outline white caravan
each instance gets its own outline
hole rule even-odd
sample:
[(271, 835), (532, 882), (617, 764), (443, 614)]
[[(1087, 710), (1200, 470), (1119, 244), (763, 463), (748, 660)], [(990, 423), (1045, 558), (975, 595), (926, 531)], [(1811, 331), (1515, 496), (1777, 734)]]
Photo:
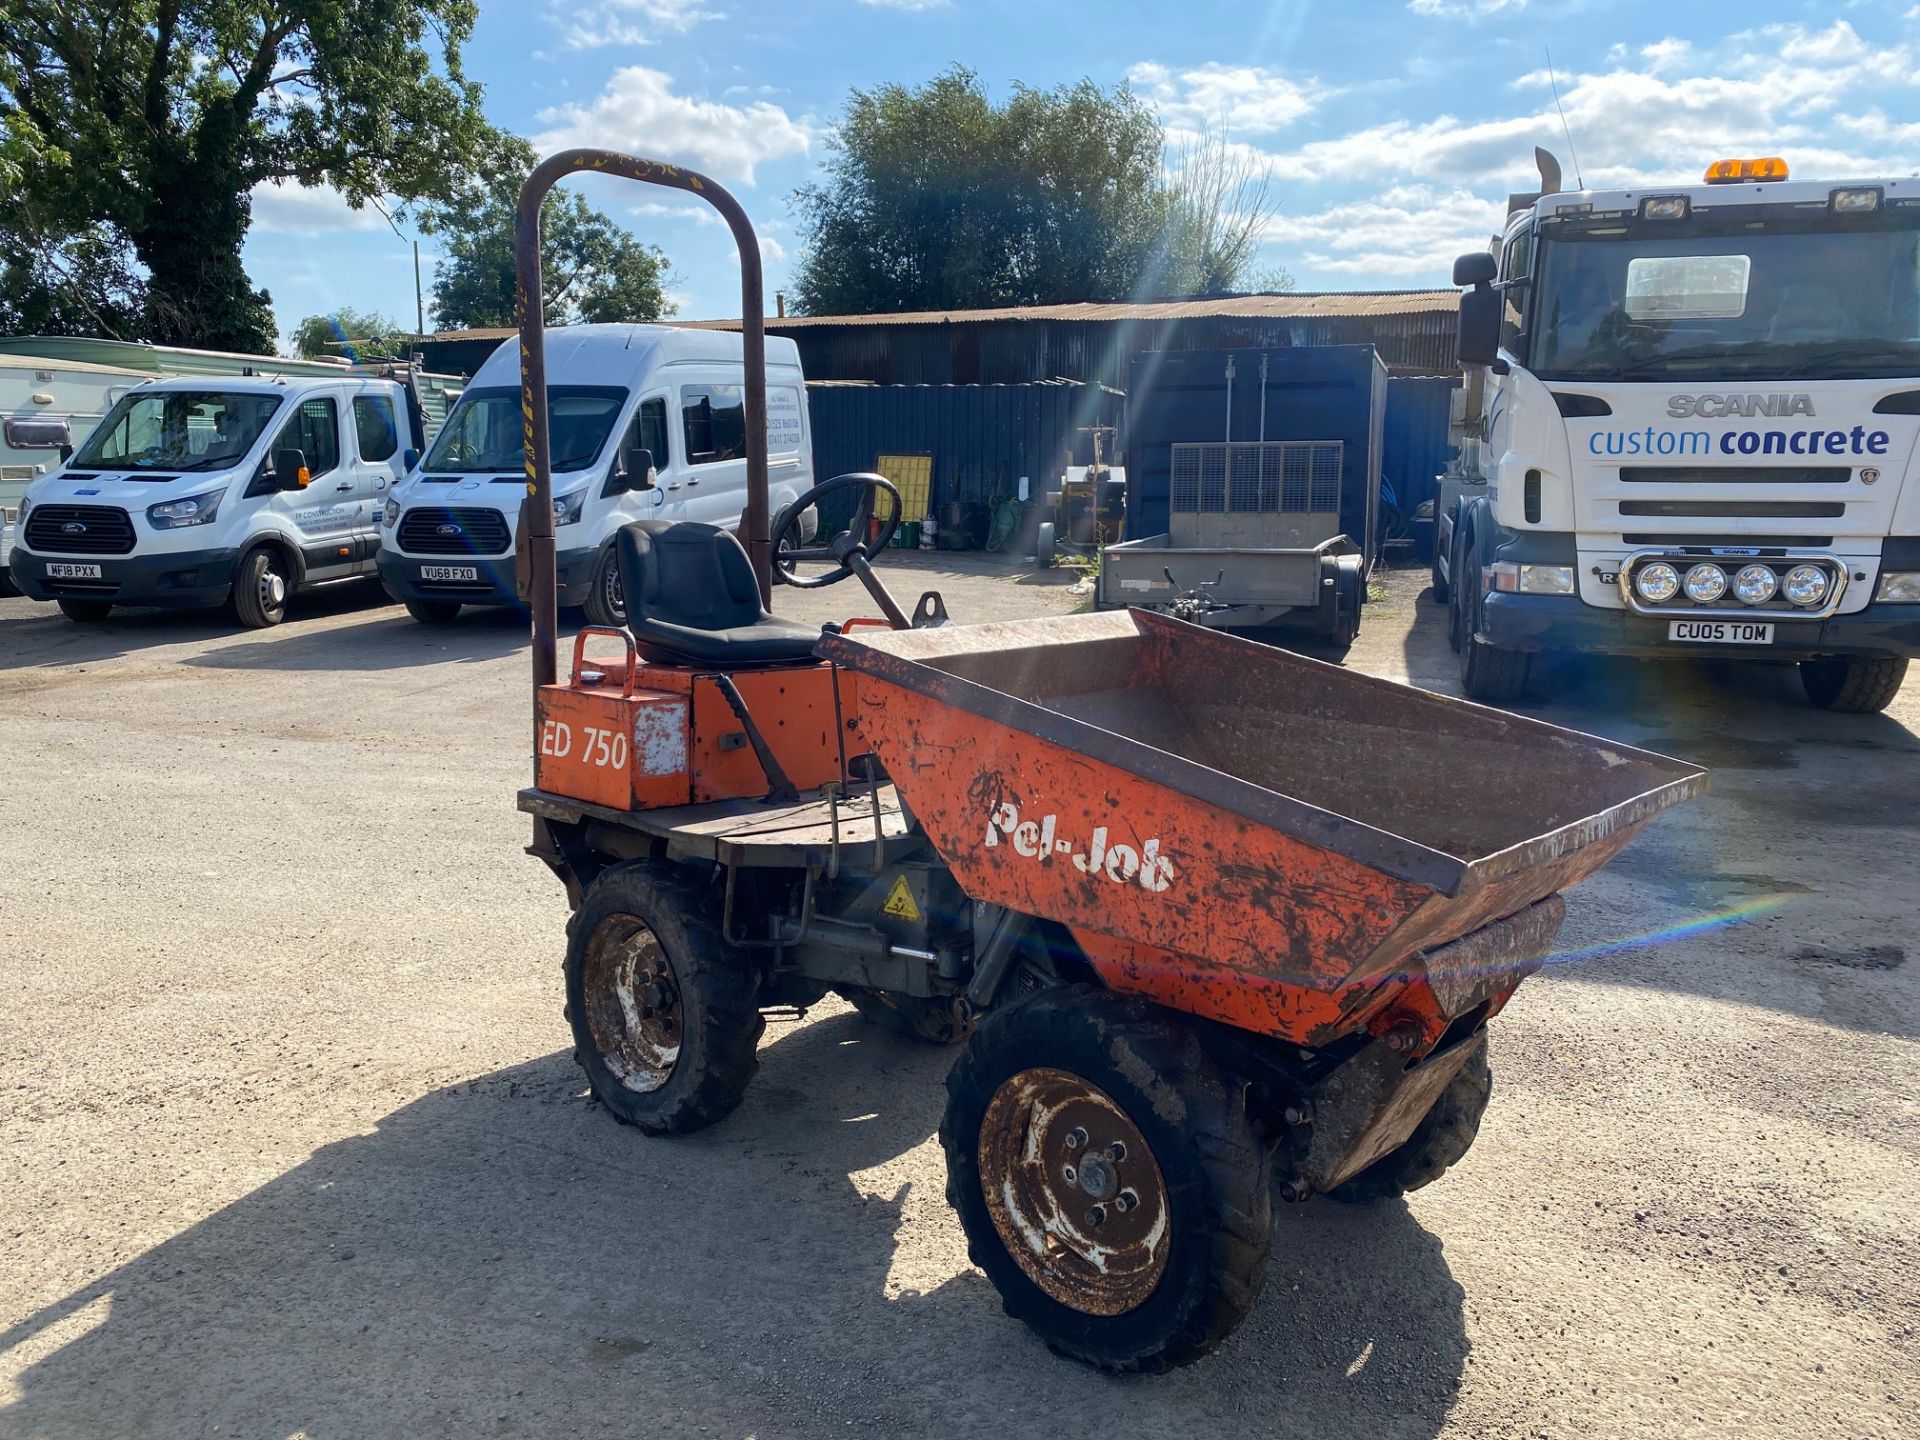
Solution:
[[(560, 604), (582, 606), (595, 624), (620, 625), (626, 618), (612, 542), (620, 527), (637, 520), (694, 521), (737, 530), (746, 501), (743, 341), (738, 333), (631, 324), (574, 326), (548, 333), (547, 376)], [(383, 584), (421, 622), (445, 623), (464, 605), (517, 605), (514, 546), (525, 481), (518, 342), (509, 339), (476, 372), (418, 470), (387, 505), (377, 563)], [(796, 347), (790, 339), (766, 339), (770, 512), (774, 517), (814, 484), (805, 385)], [(806, 515), (802, 540), (811, 540), (815, 516)]]

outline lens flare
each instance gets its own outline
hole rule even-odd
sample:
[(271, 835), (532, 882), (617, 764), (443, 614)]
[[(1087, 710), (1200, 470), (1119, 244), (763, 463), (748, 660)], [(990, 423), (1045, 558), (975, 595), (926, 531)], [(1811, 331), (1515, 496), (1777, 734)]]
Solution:
[(1717, 930), (1773, 912), (1794, 899), (1798, 892), (1783, 892), (1761, 896), (1723, 907), (1662, 927), (1577, 948), (1552, 952), (1544, 958), (1547, 965), (1565, 965), (1655, 946)]

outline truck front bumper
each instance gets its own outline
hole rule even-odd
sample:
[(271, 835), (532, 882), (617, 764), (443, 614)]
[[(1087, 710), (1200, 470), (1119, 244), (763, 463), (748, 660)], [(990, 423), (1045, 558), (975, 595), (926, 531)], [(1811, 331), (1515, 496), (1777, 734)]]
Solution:
[(1484, 643), (1524, 651), (1568, 650), (1642, 657), (1699, 656), (1732, 656), (1757, 659), (1794, 660), (1830, 657), (1879, 658), (1920, 656), (1920, 606), (1880, 604), (1818, 620), (1798, 620), (1771, 615), (1729, 613), (1727, 618), (1769, 620), (1776, 626), (1772, 645), (1720, 645), (1669, 640), (1667, 619), (1590, 606), (1576, 597), (1528, 595), (1492, 592), (1485, 594), (1477, 636)]
[[(9, 557), (10, 579), (31, 599), (50, 602), (64, 598), (117, 604), (173, 608), (202, 608), (218, 606), (227, 601), (240, 552), (229, 548), (117, 556), (43, 557), (16, 543)], [(99, 565), (98, 578), (50, 577), (49, 565), (76, 564)]]
[[(451, 556), (415, 557), (384, 549), (378, 551), (377, 564), (380, 580), (389, 594), (399, 601), (449, 602), (483, 606), (516, 606), (522, 604), (516, 591), (514, 554), (494, 557)], [(598, 558), (595, 548), (559, 552), (556, 556), (556, 572), (560, 605), (577, 605), (583, 603), (591, 587)], [(422, 567), (444, 568), (469, 565), (475, 570), (476, 579), (454, 581), (422, 579)]]

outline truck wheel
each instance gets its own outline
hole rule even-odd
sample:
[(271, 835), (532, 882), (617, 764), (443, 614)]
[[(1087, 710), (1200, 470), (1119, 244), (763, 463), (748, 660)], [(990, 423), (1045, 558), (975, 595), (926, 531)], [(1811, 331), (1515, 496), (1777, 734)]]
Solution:
[(907, 1037), (939, 1045), (950, 1045), (966, 1039), (973, 1027), (959, 1019), (951, 999), (909, 996), (891, 992), (847, 986), (836, 989), (863, 1017), (882, 1028)]
[(458, 602), (446, 601), (408, 600), (403, 603), (409, 615), (421, 624), (444, 625), (454, 622), (463, 606)]
[[(1487, 644), (1476, 638), (1483, 601), (1482, 593), (1477, 589), (1461, 598), (1461, 686), (1468, 698), (1481, 703), (1504, 704), (1518, 699), (1526, 688), (1532, 658), (1530, 653)], [(1478, 573), (1477, 555), (1469, 554), (1468, 574)]]
[(1466, 1154), (1473, 1143), (1491, 1094), (1492, 1082), (1488, 1044), (1484, 1033), (1474, 1054), (1469, 1057), (1425, 1117), (1403, 1144), (1329, 1192), (1329, 1197), (1348, 1204), (1398, 1197), (1435, 1181)]
[(986, 1018), (948, 1077), (949, 1100), (939, 1133), (948, 1164), (948, 1194), (968, 1239), (970, 1257), (999, 1290), (1006, 1313), (1024, 1322), (1057, 1352), (1109, 1372), (1161, 1371), (1196, 1360), (1219, 1346), (1248, 1314), (1265, 1283), (1272, 1241), (1268, 1155), (1244, 1109), (1243, 1089), (1212, 1064), (1190, 1027), (1145, 1002), (1082, 984), (1048, 989)]
[(1431, 597), (1434, 602), (1441, 605), (1448, 604), (1450, 596), (1450, 587), (1441, 567), (1437, 544), (1430, 562)]
[(239, 623), (248, 628), (268, 628), (279, 624), (285, 619), (285, 604), (293, 585), (286, 561), (278, 550), (268, 545), (260, 545), (246, 553), (237, 569), (233, 585), (231, 607)]
[(757, 1044), (764, 1029), (751, 963), (722, 941), (715, 907), (698, 884), (669, 863), (641, 862), (611, 867), (594, 882), (569, 922), (565, 967), (566, 1012), (575, 1040), (575, 1057), (586, 1073), (593, 1095), (618, 1119), (651, 1134), (685, 1134), (714, 1124), (736, 1109), (757, 1066)]
[(67, 618), (77, 623), (97, 623), (107, 619), (113, 607), (110, 602), (77, 599), (63, 597), (56, 600), (58, 607)]
[(1802, 661), (1799, 666), (1803, 687), (1811, 703), (1816, 707), (1840, 713), (1876, 713), (1884, 711), (1898, 694), (1907, 673), (1909, 661), (1904, 658), (1874, 658), (1870, 659)]
[(603, 548), (595, 567), (589, 590), (581, 605), (586, 618), (592, 625), (610, 628), (624, 628), (627, 619), (621, 578), (614, 546), (608, 543)]

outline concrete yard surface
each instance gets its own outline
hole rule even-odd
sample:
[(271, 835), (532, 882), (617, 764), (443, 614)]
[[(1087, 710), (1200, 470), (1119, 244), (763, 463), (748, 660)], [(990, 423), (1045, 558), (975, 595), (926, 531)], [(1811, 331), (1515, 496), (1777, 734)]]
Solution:
[[(1711, 795), (1666, 816), (1570, 900), (1560, 951), (1493, 1024), (1494, 1099), (1472, 1153), (1439, 1183), (1400, 1202), (1284, 1207), (1264, 1299), (1217, 1356), (1163, 1378), (1110, 1380), (1055, 1357), (1011, 1319), (966, 1256), (936, 1138), (951, 1053), (883, 1035), (836, 1001), (769, 1025), (757, 1077), (739, 1113), (697, 1137), (650, 1141), (587, 1101), (560, 1006), (565, 902), (512, 800), (530, 774), (525, 622), (499, 611), (429, 628), (360, 587), (296, 602), (288, 624), (249, 634), (216, 617), (133, 612), (84, 626), (22, 599), (0, 609), (0, 1435), (12, 1438), (707, 1435), (805, 1440), (831, 1436), (1428, 1437), (1891, 1437), (1920, 1435), (1920, 861), (1920, 675), (1885, 716), (1834, 716), (1806, 708), (1790, 669), (1697, 662), (1564, 664), (1530, 714), (1705, 763)], [(1346, 664), (1456, 694), (1456, 668), (1422, 573), (1390, 575)], [(1061, 582), (961, 556), (889, 564), (904, 602), (937, 585), (956, 621), (1066, 612), (1081, 602)], [(853, 584), (778, 598), (781, 612), (814, 620), (873, 610)]]

